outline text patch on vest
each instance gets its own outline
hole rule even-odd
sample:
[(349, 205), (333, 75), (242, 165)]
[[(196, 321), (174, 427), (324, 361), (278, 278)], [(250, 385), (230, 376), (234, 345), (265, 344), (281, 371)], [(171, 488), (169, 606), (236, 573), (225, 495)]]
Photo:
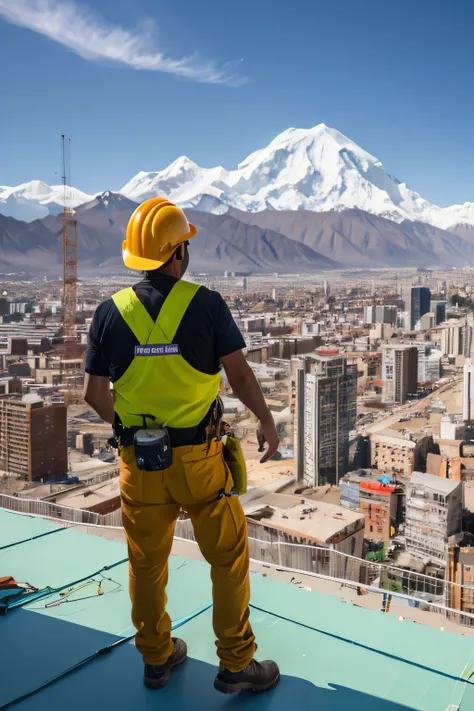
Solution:
[(134, 356), (157, 356), (176, 355), (180, 355), (180, 349), (178, 344), (149, 344), (145, 345), (136, 345), (134, 349)]

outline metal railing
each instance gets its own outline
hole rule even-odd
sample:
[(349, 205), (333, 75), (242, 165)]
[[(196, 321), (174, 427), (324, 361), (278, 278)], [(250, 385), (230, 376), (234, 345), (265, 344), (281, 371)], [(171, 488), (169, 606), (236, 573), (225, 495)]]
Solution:
[(86, 477), (79, 474), (79, 478), (81, 483), (83, 483), (87, 486), (93, 485), (99, 483), (118, 477), (120, 473), (120, 469), (118, 465), (117, 465), (112, 468), (104, 472), (93, 474), (93, 472), (90, 476)]
[[(358, 558), (334, 549), (280, 541), (266, 541), (249, 536), (250, 556), (252, 560), (305, 574), (313, 575), (367, 588), (375, 588), (407, 598), (415, 606), (447, 614), (450, 602), (474, 595), (474, 586), (462, 585), (384, 563), (378, 563)], [(15, 512), (52, 519), (64, 526), (84, 525), (90, 527), (122, 529), (122, 513), (120, 509), (104, 515), (39, 500), (33, 500), (0, 494), (0, 507)], [(176, 522), (175, 537), (196, 543), (191, 520), (183, 519)], [(461, 624), (474, 625), (474, 615), (451, 610)]]
[[(341, 588), (345, 587), (355, 589), (361, 587), (368, 592), (378, 594), (380, 598), (380, 610), (386, 612), (391, 610), (386, 608), (387, 596), (391, 596), (395, 604), (416, 608), (422, 612), (435, 612), (455, 623), (465, 626), (474, 627), (474, 614), (460, 611), (440, 602), (434, 602), (420, 597), (416, 594), (409, 594), (393, 591), (388, 591), (377, 584), (381, 581), (375, 579), (372, 585), (362, 585), (357, 581), (303, 570), (293, 567), (289, 567), (268, 562), (264, 564), (269, 567), (275, 567), (278, 571), (292, 573), (296, 576), (305, 575), (316, 578), (335, 584)], [(106, 525), (80, 524), (64, 520), (56, 521), (60, 526), (78, 528), (89, 534), (115, 539), (117, 532), (121, 532), (125, 538), (125, 533), (121, 527)], [(191, 538), (186, 538), (175, 535), (175, 540), (193, 545), (197, 545), (196, 541)], [(253, 564), (261, 564), (263, 561), (251, 557), (249, 561)], [(395, 614), (399, 615), (402, 608), (398, 607)], [(248, 540), (260, 543), (257, 539), (251, 538)], [(382, 564), (372, 564), (374, 565), (384, 567)], [(280, 545), (294, 545), (284, 543)]]

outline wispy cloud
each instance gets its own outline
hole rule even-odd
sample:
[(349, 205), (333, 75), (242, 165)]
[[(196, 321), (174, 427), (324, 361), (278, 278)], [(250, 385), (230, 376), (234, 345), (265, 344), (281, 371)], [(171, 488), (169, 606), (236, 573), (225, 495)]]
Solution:
[(71, 49), (85, 59), (95, 61), (103, 60), (121, 64), (139, 70), (158, 71), (200, 82), (240, 86), (246, 81), (238, 74), (239, 62), (229, 62), (220, 66), (212, 61), (200, 59), (197, 55), (185, 56), (175, 59), (166, 56), (157, 48), (154, 36), (154, 23), (147, 22), (135, 32), (109, 23), (90, 10), (73, 2), (62, 2), (58, 0), (0, 0), (0, 17), (14, 24), (31, 29)]

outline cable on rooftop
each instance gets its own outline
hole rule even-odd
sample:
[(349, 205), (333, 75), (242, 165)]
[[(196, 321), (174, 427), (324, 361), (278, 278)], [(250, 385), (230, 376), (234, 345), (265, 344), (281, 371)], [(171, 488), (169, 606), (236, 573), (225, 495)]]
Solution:
[(407, 659), (391, 653), (376, 649), (357, 641), (348, 639), (342, 636), (310, 625), (306, 623), (295, 620), (255, 605), (250, 602), (249, 607), (282, 620), (292, 623), (304, 628), (323, 634), (332, 638), (364, 649), (373, 653), (388, 657), (395, 660), (453, 680), (474, 684), (470, 681), (470, 677), (467, 679), (459, 676), (455, 676), (442, 671), (437, 670), (422, 664)]
[[(0, 710), (8, 708), (32, 696), (39, 691), (49, 686), (101, 656), (110, 653), (114, 648), (118, 647), (134, 638), (136, 633), (133, 634), (115, 641), (115, 642), (102, 648), (60, 673), (33, 689), (0, 706)], [(212, 607), (212, 602), (206, 606), (200, 609), (188, 616), (179, 620), (172, 625), (172, 632), (191, 621), (208, 610)]]
[(0, 546), (0, 551), (2, 551), (18, 545), (38, 539), (58, 532), (68, 530), (64, 527), (60, 527), (55, 529), (35, 535), (31, 537), (18, 541), (8, 544)]

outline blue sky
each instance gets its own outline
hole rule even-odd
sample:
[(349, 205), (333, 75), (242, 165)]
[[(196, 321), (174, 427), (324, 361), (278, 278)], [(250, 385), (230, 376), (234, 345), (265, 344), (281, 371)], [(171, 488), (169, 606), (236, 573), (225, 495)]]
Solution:
[(288, 127), (309, 127), (322, 122), (341, 131), (381, 160), (388, 171), (430, 200), (442, 205), (474, 200), (474, 45), (472, 41), (474, 3), (467, 0), (113, 0), (0, 0), (0, 59), (2, 68), (0, 126), (0, 185), (14, 185), (37, 177), (50, 184), (60, 182), (60, 133), (72, 136), (72, 183), (88, 192), (119, 188), (140, 170), (160, 170), (182, 154), (207, 167), (220, 164), (229, 169)]

